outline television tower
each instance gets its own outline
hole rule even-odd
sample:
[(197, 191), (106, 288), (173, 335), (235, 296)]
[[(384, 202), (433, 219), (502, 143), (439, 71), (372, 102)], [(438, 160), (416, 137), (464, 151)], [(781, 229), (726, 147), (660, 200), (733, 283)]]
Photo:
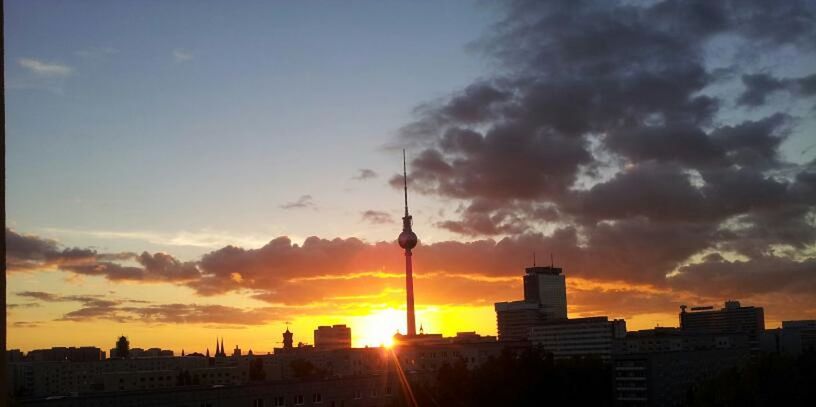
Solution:
[(418, 240), (417, 236), (412, 230), (412, 217), (409, 213), (408, 209), (407, 190), (407, 172), (406, 165), (405, 150), (403, 150), (404, 184), (405, 210), (405, 214), (403, 218), (403, 229), (398, 238), (398, 242), (401, 248), (405, 249), (406, 267), (406, 284), (407, 306), (407, 336), (412, 337), (416, 335), (413, 286), (412, 267), (412, 249), (417, 246)]

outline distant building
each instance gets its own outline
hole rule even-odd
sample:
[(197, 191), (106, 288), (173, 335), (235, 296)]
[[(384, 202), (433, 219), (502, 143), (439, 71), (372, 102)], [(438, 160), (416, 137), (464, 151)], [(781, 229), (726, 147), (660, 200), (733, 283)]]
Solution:
[(816, 320), (801, 320), (797, 321), (783, 321), (781, 328), (765, 330), (761, 336), (760, 341), (760, 347), (763, 352), (778, 353), (786, 354), (795, 356), (807, 351), (816, 351)]
[(554, 358), (559, 359), (575, 357), (597, 357), (606, 361), (611, 360), (614, 340), (623, 338), (626, 334), (625, 320), (615, 320), (609, 321), (606, 316), (568, 319), (545, 322), (531, 328), (530, 340), (534, 346), (537, 346), (553, 354)]
[(745, 333), (748, 337), (752, 350), (759, 351), (759, 337), (765, 329), (763, 308), (750, 306), (742, 307), (738, 301), (726, 301), (724, 309), (716, 310), (712, 306), (700, 307), (692, 307), (688, 312), (686, 306), (682, 304), (679, 320), (681, 330), (689, 332), (699, 332), (712, 334), (721, 333)]
[(464, 344), (465, 343), (493, 343), (497, 341), (497, 336), (486, 336), (480, 335), (475, 332), (457, 332), (455, 337), (451, 338), (451, 342), (456, 343)]
[(502, 302), (495, 303), (497, 319), (498, 337), (500, 341), (506, 341), (525, 340), (529, 339), (530, 331), (532, 327), (548, 321), (566, 319), (567, 315), (566, 292), (565, 279), (561, 268), (533, 266), (525, 269), (526, 273), (523, 278), (524, 286), (524, 300), (520, 301)]
[(39, 349), (28, 352), (25, 360), (32, 361), (59, 361), (82, 362), (98, 361), (105, 359), (105, 352), (96, 347), (85, 346), (87, 347), (55, 347), (48, 349)]
[(616, 349), (613, 355), (615, 402), (616, 406), (652, 406), (657, 407), (682, 405), (689, 390), (692, 386), (725, 370), (742, 364), (750, 360), (750, 351), (748, 335), (739, 333), (708, 334), (701, 332), (690, 332), (675, 328), (657, 328), (652, 330), (628, 332), (625, 338), (616, 343)]
[(129, 342), (127, 338), (123, 335), (116, 341), (115, 352), (115, 356), (113, 350), (111, 352), (111, 357), (126, 358), (130, 357), (130, 351)]
[(525, 340), (529, 339), (530, 331), (532, 327), (547, 321), (546, 315), (539, 304), (531, 303), (524, 301), (513, 301), (511, 302), (501, 302), (495, 303), (495, 309), (497, 317), (497, 331), (499, 340), (504, 341)]
[(286, 349), (292, 349), (293, 347), (293, 333), (289, 331), (288, 326), (286, 330), (283, 334), (283, 348)]
[(321, 350), (347, 349), (351, 348), (351, 328), (341, 324), (342, 325), (320, 326), (314, 331), (314, 349)]

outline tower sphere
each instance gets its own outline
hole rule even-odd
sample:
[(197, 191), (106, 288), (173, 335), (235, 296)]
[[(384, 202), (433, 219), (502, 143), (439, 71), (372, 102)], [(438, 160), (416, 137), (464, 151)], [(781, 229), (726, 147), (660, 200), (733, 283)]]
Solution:
[(401, 248), (409, 250), (417, 246), (418, 240), (417, 235), (412, 231), (408, 230), (401, 233), (398, 238), (398, 242)]

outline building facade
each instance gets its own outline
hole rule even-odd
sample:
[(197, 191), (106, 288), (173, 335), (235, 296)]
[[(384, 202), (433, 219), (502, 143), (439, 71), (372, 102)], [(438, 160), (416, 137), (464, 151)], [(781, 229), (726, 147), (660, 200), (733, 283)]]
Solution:
[(713, 334), (722, 333), (742, 333), (747, 335), (753, 351), (758, 351), (760, 338), (765, 328), (763, 308), (750, 306), (744, 307), (737, 301), (726, 301), (723, 309), (717, 310), (710, 306), (702, 307), (692, 307), (688, 312), (686, 306), (682, 304), (679, 320), (681, 330), (688, 332), (696, 332)]
[(707, 379), (727, 369), (746, 363), (751, 356), (748, 336), (744, 334), (710, 334), (699, 332), (690, 332), (675, 328), (655, 328), (657, 329), (629, 332), (624, 339), (617, 341), (613, 357), (615, 400), (616, 406), (642, 406), (663, 407), (683, 405), (690, 389), (697, 383)]
[(523, 278), (524, 288), (524, 301), (541, 305), (541, 311), (548, 320), (567, 318), (567, 310), (565, 278), (561, 268), (534, 266), (525, 269), (526, 273)]
[(588, 317), (545, 322), (531, 328), (530, 341), (533, 345), (539, 347), (552, 354), (554, 358), (559, 359), (575, 357), (597, 357), (605, 361), (611, 360), (615, 341), (623, 338), (626, 334), (625, 320), (610, 320), (606, 317)]

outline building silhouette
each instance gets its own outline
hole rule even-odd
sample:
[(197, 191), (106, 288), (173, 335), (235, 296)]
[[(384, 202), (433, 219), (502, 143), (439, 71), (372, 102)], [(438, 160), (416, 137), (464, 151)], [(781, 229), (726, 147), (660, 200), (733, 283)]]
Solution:
[(122, 334), (117, 341), (114, 349), (116, 354), (114, 355), (113, 349), (111, 352), (111, 357), (126, 358), (130, 356), (130, 346), (128, 339)]
[(534, 265), (525, 269), (524, 281), (524, 300), (494, 303), (497, 318), (499, 341), (525, 340), (529, 338), (531, 328), (546, 322), (567, 319), (566, 289), (565, 280), (562, 269), (551, 266), (543, 267)]
[(665, 407), (682, 405), (688, 392), (691, 387), (728, 369), (740, 366), (750, 360), (750, 350), (748, 336), (743, 333), (710, 333), (698, 331), (689, 331), (676, 328), (657, 328), (626, 333), (625, 339), (617, 341), (613, 359), (615, 398), (615, 406), (646, 406)]
[(737, 301), (730, 300), (725, 302), (725, 306), (719, 310), (715, 310), (713, 306), (693, 307), (688, 310), (685, 305), (681, 305), (681, 311), (679, 315), (680, 329), (689, 332), (718, 333), (743, 333), (747, 335), (753, 351), (759, 351), (759, 337), (765, 329), (763, 308), (750, 306), (744, 307)]
[(320, 326), (314, 330), (314, 347), (319, 350), (347, 349), (351, 348), (351, 328), (343, 324), (338, 325), (326, 326)]
[(287, 326), (286, 330), (283, 334), (283, 348), (286, 349), (292, 349), (293, 347), (293, 333), (289, 331), (288, 326)]
[(537, 346), (550, 353), (557, 359), (563, 359), (577, 357), (597, 357), (605, 361), (611, 360), (615, 341), (622, 339), (626, 336), (626, 323), (623, 319), (610, 320), (604, 316), (594, 317), (554, 320), (541, 323), (531, 328), (530, 341), (533, 346)]

